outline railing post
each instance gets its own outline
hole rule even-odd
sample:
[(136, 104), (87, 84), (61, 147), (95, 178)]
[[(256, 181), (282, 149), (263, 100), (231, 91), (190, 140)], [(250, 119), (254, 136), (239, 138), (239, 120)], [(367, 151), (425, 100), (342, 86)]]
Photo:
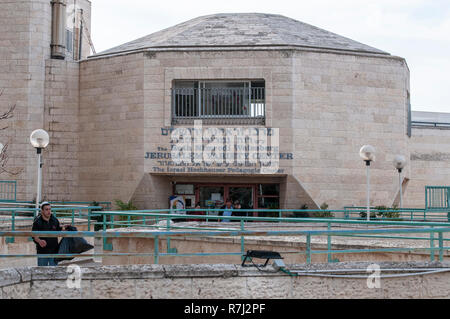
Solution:
[[(241, 261), (245, 260), (244, 259), (245, 249), (245, 240), (243, 235), (241, 235)], [(244, 228), (244, 222), (243, 218), (241, 218), (240, 223), (240, 230), (242, 231), (246, 230)]]
[[(11, 213), (11, 230), (14, 231), (15, 231), (15, 210), (12, 210)], [(15, 237), (7, 237), (6, 239), (6, 243), (14, 243), (15, 241)]]
[(443, 260), (443, 234), (442, 232), (443, 231), (439, 232), (439, 261), (442, 262)]
[(88, 231), (92, 230), (91, 229), (91, 210), (92, 209), (88, 208)]
[(154, 239), (154, 263), (157, 264), (158, 264), (159, 260), (159, 236), (155, 236)]
[[(103, 214), (103, 224), (102, 226), (103, 232), (106, 232), (106, 214)], [(107, 242), (106, 241), (106, 237), (103, 237), (103, 249), (106, 249)]]
[(311, 236), (308, 232), (306, 239), (306, 254), (307, 264), (310, 264), (311, 262)]
[(74, 219), (75, 211), (74, 213), (75, 209), (72, 209), (72, 219), (71, 217), (72, 223), (72, 227), (74, 224)]
[[(327, 237), (327, 248), (328, 254), (327, 252), (328, 258), (328, 263), (331, 263), (332, 261), (332, 257), (330, 252), (331, 250), (331, 235), (328, 234)], [(327, 230), (330, 231), (331, 231), (331, 224), (329, 221), (327, 224)]]
[[(171, 252), (170, 241), (170, 236), (168, 236), (166, 240), (167, 244), (167, 253), (170, 253)], [(167, 218), (166, 227), (167, 231), (170, 231), (170, 222), (171, 220), (169, 214)]]
[[(430, 232), (430, 260), (433, 261), (435, 260), (434, 251), (434, 232)], [(431, 228), (433, 228), (432, 226)]]

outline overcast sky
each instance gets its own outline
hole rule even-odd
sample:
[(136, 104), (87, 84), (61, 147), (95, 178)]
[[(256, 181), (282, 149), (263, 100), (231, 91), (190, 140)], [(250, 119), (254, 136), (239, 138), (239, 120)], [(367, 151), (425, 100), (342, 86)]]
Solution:
[(92, 39), (97, 52), (102, 51), (199, 16), (220, 13), (235, 13), (252, 12), (280, 14), (341, 35), (401, 57), (406, 58), (411, 74), (411, 101), (413, 110), (437, 112), (450, 112), (450, 0), (296, 0), (262, 0), (188, 1), (170, 0), (166, 1), (130, 0), (92, 0)]

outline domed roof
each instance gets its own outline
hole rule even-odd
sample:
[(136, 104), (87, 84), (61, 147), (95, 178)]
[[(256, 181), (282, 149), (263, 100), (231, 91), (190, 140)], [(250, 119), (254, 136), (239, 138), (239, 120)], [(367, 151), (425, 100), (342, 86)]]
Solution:
[(153, 48), (194, 48), (243, 47), (259, 47), (282, 46), (339, 50), (388, 55), (388, 53), (341, 36), (313, 26), (281, 15), (257, 13), (227, 13), (202, 16), (168, 28), (102, 52), (94, 56), (107, 55)]

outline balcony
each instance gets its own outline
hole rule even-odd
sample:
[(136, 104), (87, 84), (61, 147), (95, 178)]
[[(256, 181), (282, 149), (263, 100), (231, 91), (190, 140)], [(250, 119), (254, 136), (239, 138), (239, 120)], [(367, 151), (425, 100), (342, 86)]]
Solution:
[(230, 124), (234, 125), (241, 124), (265, 125), (265, 89), (263, 85), (258, 87), (252, 87), (250, 81), (248, 86), (240, 87), (227, 87), (226, 84), (221, 87), (207, 87), (207, 85), (202, 85), (205, 87), (174, 87), (172, 90), (172, 124), (193, 124), (195, 120), (202, 120), (204, 124)]

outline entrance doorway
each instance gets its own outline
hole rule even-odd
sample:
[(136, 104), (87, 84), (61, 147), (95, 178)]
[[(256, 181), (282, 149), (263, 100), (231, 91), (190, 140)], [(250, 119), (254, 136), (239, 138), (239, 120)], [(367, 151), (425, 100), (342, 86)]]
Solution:
[[(187, 197), (195, 198), (195, 203), (199, 203), (202, 208), (219, 209), (223, 207), (227, 199), (230, 199), (233, 203), (237, 201), (241, 204), (241, 209), (262, 209), (260, 208), (276, 209), (280, 208), (280, 185), (268, 183), (248, 184), (234, 184), (204, 183), (177, 183), (174, 188), (174, 195), (183, 195)], [(253, 216), (260, 215), (254, 211)], [(210, 213), (212, 215), (218, 213)]]

